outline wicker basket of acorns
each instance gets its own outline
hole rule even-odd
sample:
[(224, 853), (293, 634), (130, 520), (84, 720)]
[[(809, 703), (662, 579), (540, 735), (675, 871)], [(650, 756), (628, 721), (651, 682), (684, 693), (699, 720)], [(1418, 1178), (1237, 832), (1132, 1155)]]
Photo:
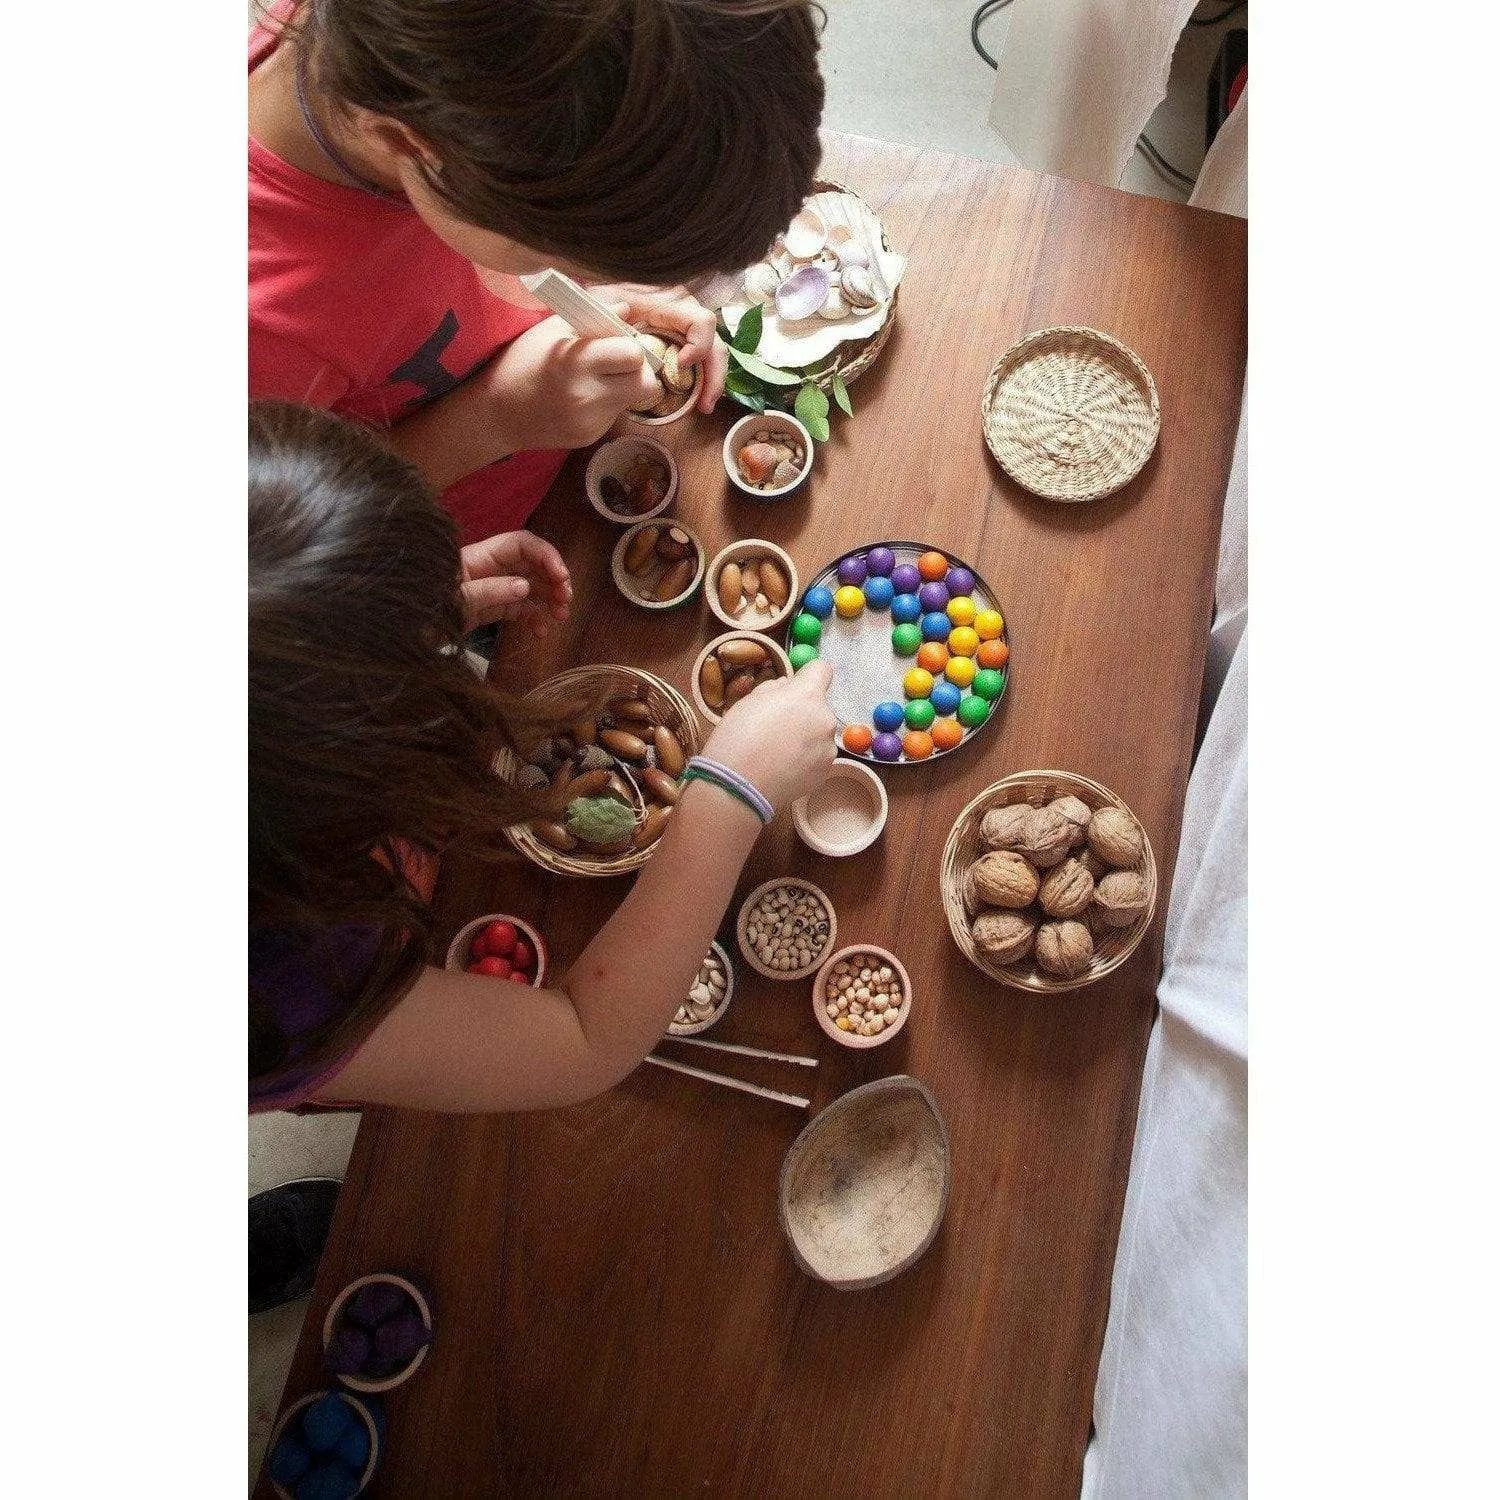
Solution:
[(944, 904), (954, 941), (974, 965), (1002, 983), (1040, 993), (1056, 993), (1092, 984), (1128, 959), (1151, 923), (1156, 901), (1157, 881), (1154, 856), (1143, 829), (1125, 804), (1104, 786), (1072, 773), (1040, 769), (1011, 775), (981, 792), (960, 814), (947, 842), (940, 874)]

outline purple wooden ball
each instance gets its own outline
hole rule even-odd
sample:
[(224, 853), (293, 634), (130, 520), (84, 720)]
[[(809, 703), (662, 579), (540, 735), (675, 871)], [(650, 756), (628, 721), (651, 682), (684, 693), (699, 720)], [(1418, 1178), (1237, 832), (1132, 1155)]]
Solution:
[(894, 553), (889, 547), (880, 546), (871, 549), (866, 558), (866, 564), (869, 575), (884, 577), (890, 576), (895, 565)]
[(916, 594), (922, 583), (921, 573), (916, 565), (909, 563), (902, 563), (894, 566), (890, 576), (896, 594)]
[(974, 573), (966, 567), (956, 565), (951, 567), (946, 577), (945, 582), (951, 598), (962, 597), (972, 595), (977, 582)]
[(933, 612), (945, 610), (950, 598), (948, 587), (943, 582), (927, 582), (922, 584), (919, 593), (919, 600), (924, 612)]
[(902, 740), (897, 734), (887, 732), (875, 735), (872, 744), (872, 752), (878, 760), (894, 762), (900, 759), (902, 752)]
[(838, 563), (837, 575), (841, 584), (847, 586), (858, 586), (863, 584), (867, 575), (867, 565), (864, 556), (847, 556)]

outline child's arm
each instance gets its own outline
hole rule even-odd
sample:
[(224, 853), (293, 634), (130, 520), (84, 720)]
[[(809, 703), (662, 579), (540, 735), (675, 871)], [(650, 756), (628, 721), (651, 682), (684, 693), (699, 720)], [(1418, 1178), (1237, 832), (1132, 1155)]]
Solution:
[[(685, 789), (660, 846), (621, 906), (558, 986), (536, 991), (477, 975), (428, 969), (343, 1070), (327, 1086), (317, 1102), (353, 1102), (461, 1112), (492, 1112), (550, 1107), (576, 1102), (608, 1089), (633, 1070), (664, 1033), (697, 973), (761, 826), (753, 812), (717, 788), (693, 781)], [(820, 784), (832, 762), (835, 722), (825, 700), (832, 669), (816, 660), (788, 681), (765, 684), (735, 706), (712, 735), (707, 751), (747, 777), (780, 808)]]

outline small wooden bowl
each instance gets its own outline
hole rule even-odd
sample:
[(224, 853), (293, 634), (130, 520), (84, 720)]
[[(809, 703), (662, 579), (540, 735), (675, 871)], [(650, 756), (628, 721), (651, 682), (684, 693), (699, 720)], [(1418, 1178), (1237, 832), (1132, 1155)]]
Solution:
[(699, 654), (692, 669), (691, 688), (695, 705), (700, 713), (711, 722), (716, 724), (722, 721), (723, 712), (711, 709), (703, 696), (700, 678), (701, 671), (710, 654), (726, 643), (735, 640), (749, 640), (765, 649), (772, 663), (776, 666), (779, 678), (792, 676), (791, 663), (785, 651), (778, 643), (750, 630), (736, 629), (724, 633), (710, 641)]
[[(813, 1010), (820, 1027), (837, 1042), (852, 1049), (868, 1049), (884, 1044), (903, 1029), (913, 1002), (913, 988), (908, 974), (898, 958), (890, 951), (872, 944), (855, 944), (834, 952), (824, 961), (814, 980), (812, 998)], [(866, 957), (892, 968), (903, 990), (903, 1002), (893, 1023), (888, 1022), (884, 1030), (871, 1037), (841, 1030), (828, 1016), (826, 1008), (833, 971), (839, 961)]]
[(711, 943), (711, 952), (718, 958), (725, 973), (726, 983), (724, 997), (712, 1015), (701, 1021), (685, 1023), (671, 1022), (668, 1026), (668, 1035), (678, 1037), (695, 1035), (707, 1030), (719, 1022), (727, 1012), (734, 997), (736, 983), (734, 966), (726, 949), (717, 939)]
[[(700, 538), (680, 522), (657, 519), (641, 522), (631, 526), (620, 536), (612, 555), (612, 574), (616, 587), (629, 602), (644, 609), (662, 611), (678, 608), (691, 600), (702, 584), (706, 569), (706, 553)], [(641, 574), (633, 575), (625, 571), (624, 560), (633, 538), (646, 527), (659, 531), (669, 526), (675, 527), (688, 535), (696, 561), (696, 567), (686, 588), (670, 599), (662, 601), (646, 597), (643, 589), (653, 589), (672, 564), (653, 557)]]
[[(792, 414), (769, 410), (762, 413), (752, 413), (734, 423), (725, 437), (722, 453), (725, 472), (731, 483), (753, 501), (770, 502), (784, 497), (796, 489), (805, 481), (813, 466), (815, 445), (806, 427)], [(750, 442), (752, 431), (762, 429), (778, 430), (796, 438), (803, 448), (804, 460), (797, 477), (789, 484), (774, 489), (761, 489), (748, 484), (741, 478), (736, 460), (740, 449)], [(793, 598), (798, 597), (794, 589)]]
[(992, 809), (1021, 802), (1041, 807), (1064, 795), (1076, 796), (1094, 810), (1109, 806), (1131, 813), (1125, 802), (1101, 784), (1075, 774), (1053, 770), (1037, 770), (1012, 774), (979, 793), (961, 812), (951, 832), (942, 859), (940, 882), (944, 906), (954, 942), (974, 966), (1001, 983), (1036, 993), (1053, 994), (1076, 989), (1099, 980), (1122, 965), (1138, 945), (1153, 920), (1157, 896), (1157, 872), (1151, 843), (1142, 825), (1144, 852), (1139, 871), (1146, 885), (1147, 908), (1129, 928), (1113, 929), (1090, 923), (1096, 945), (1088, 972), (1072, 980), (1042, 972), (1032, 955), (1016, 963), (1001, 966), (978, 951), (973, 939), (963, 893), (962, 875), (984, 850), (978, 834), (984, 815)]
[[(735, 541), (722, 549), (708, 565), (705, 583), (705, 595), (712, 613), (731, 630), (749, 630), (768, 632), (781, 626), (796, 610), (801, 594), (799, 574), (790, 554), (772, 542), (756, 539)], [(758, 610), (752, 601), (738, 617), (723, 607), (718, 592), (719, 576), (725, 565), (768, 556), (776, 562), (790, 586), (786, 603), (766, 613)]]
[[(766, 978), (782, 981), (796, 981), (813, 974), (822, 962), (826, 953), (832, 951), (837, 937), (837, 918), (834, 906), (827, 894), (811, 882), (796, 877), (784, 876), (766, 882), (754, 889), (742, 905), (737, 918), (736, 929), (740, 951), (751, 968)], [(804, 968), (796, 970), (778, 970), (765, 965), (755, 952), (747, 937), (750, 914), (758, 901), (771, 890), (787, 887), (812, 894), (820, 901), (826, 913), (829, 930), (823, 946)]]
[[(343, 1308), (351, 1297), (366, 1285), (381, 1282), (397, 1286), (415, 1305), (429, 1334), (433, 1331), (433, 1318), (430, 1304), (421, 1290), (405, 1277), (389, 1272), (377, 1272), (358, 1278), (342, 1290), (328, 1309), (322, 1329), (322, 1344), (325, 1354), (331, 1341)], [(422, 1346), (404, 1368), (389, 1376), (377, 1380), (358, 1376), (340, 1374), (335, 1377), (340, 1384), (360, 1393), (377, 1394), (394, 1389), (412, 1376), (424, 1361), (431, 1343)]]
[[(679, 470), (671, 452), (659, 442), (645, 436), (623, 436), (604, 443), (595, 450), (586, 467), (585, 484), (587, 495), (594, 510), (605, 519), (615, 524), (630, 526), (661, 516), (671, 509), (679, 490)], [(662, 462), (668, 471), (668, 485), (665, 498), (656, 506), (637, 514), (620, 513), (610, 508), (604, 500), (601, 485), (606, 476), (622, 480), (641, 453), (648, 453)]]
[(512, 923), (530, 944), (536, 956), (536, 972), (531, 987), (540, 987), (544, 984), (548, 958), (548, 948), (539, 931), (523, 919), (508, 913), (496, 913), (475, 918), (460, 929), (447, 950), (444, 968), (455, 971), (466, 971), (468, 964), (473, 961), (470, 955), (470, 945), (479, 932), (491, 922), (502, 920)]
[[(370, 1440), (369, 1455), (361, 1475), (356, 1496), (365, 1493), (372, 1481), (380, 1459), (383, 1440), (382, 1427), (370, 1409), (355, 1395), (345, 1390), (338, 1390), (337, 1394), (356, 1414), (365, 1426)], [(311, 1393), (295, 1402), (282, 1413), (273, 1430), (266, 1451), (267, 1467), (271, 1456), (289, 1424), (306, 1408), (329, 1393), (325, 1389)], [(293, 1493), (267, 1474), (273, 1491), (280, 1500), (294, 1500)]]
[(781, 1170), (779, 1204), (781, 1224), (796, 1264), (803, 1272), (840, 1290), (857, 1290), (889, 1281), (913, 1265), (933, 1243), (945, 1213), (952, 1173), (948, 1131), (931, 1090), (917, 1079), (898, 1074), (849, 1091), (826, 1108), (805, 1127), (790, 1147)]
[[(813, 851), (832, 857), (847, 857), (861, 852), (873, 844), (883, 831), (888, 817), (888, 798), (883, 781), (869, 766), (860, 761), (841, 758), (835, 761), (822, 788), (793, 802), (793, 823), (799, 838)], [(853, 788), (868, 808), (868, 818), (863, 828), (855, 835), (845, 838), (830, 836), (831, 831), (819, 826), (820, 809), (826, 809), (839, 794), (842, 789)]]
[[(666, 416), (657, 417), (642, 413), (628, 412), (624, 415), (629, 421), (645, 425), (664, 425), (679, 420), (693, 410), (701, 391), (703, 376), (702, 364), (693, 366), (693, 381), (691, 389), (683, 398), (682, 405)], [(683, 341), (676, 333), (653, 327), (638, 330), (652, 333), (678, 348), (683, 347)]]

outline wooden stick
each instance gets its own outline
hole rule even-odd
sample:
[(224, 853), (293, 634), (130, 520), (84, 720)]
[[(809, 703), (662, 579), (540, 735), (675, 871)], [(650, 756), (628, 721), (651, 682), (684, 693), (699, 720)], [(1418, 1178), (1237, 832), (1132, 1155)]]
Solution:
[(761, 1059), (809, 1067), (818, 1067), (819, 1058), (759, 1049), (739, 1044), (731, 1044), (685, 1036), (670, 1035), (663, 1039), (684, 1045), (701, 1047)]
[(784, 1103), (799, 1108), (806, 1108), (811, 1103), (809, 1099), (765, 1088), (737, 1079), (676, 1062), (650, 1053), (644, 1058), (646, 1062), (703, 1080), (757, 1096), (771, 1101)]
[(594, 337), (618, 335), (633, 338), (645, 359), (657, 375), (662, 374), (662, 359), (640, 341), (639, 331), (626, 323), (595, 297), (564, 274), (550, 268), (542, 272), (518, 278), (525, 288), (583, 336)]

